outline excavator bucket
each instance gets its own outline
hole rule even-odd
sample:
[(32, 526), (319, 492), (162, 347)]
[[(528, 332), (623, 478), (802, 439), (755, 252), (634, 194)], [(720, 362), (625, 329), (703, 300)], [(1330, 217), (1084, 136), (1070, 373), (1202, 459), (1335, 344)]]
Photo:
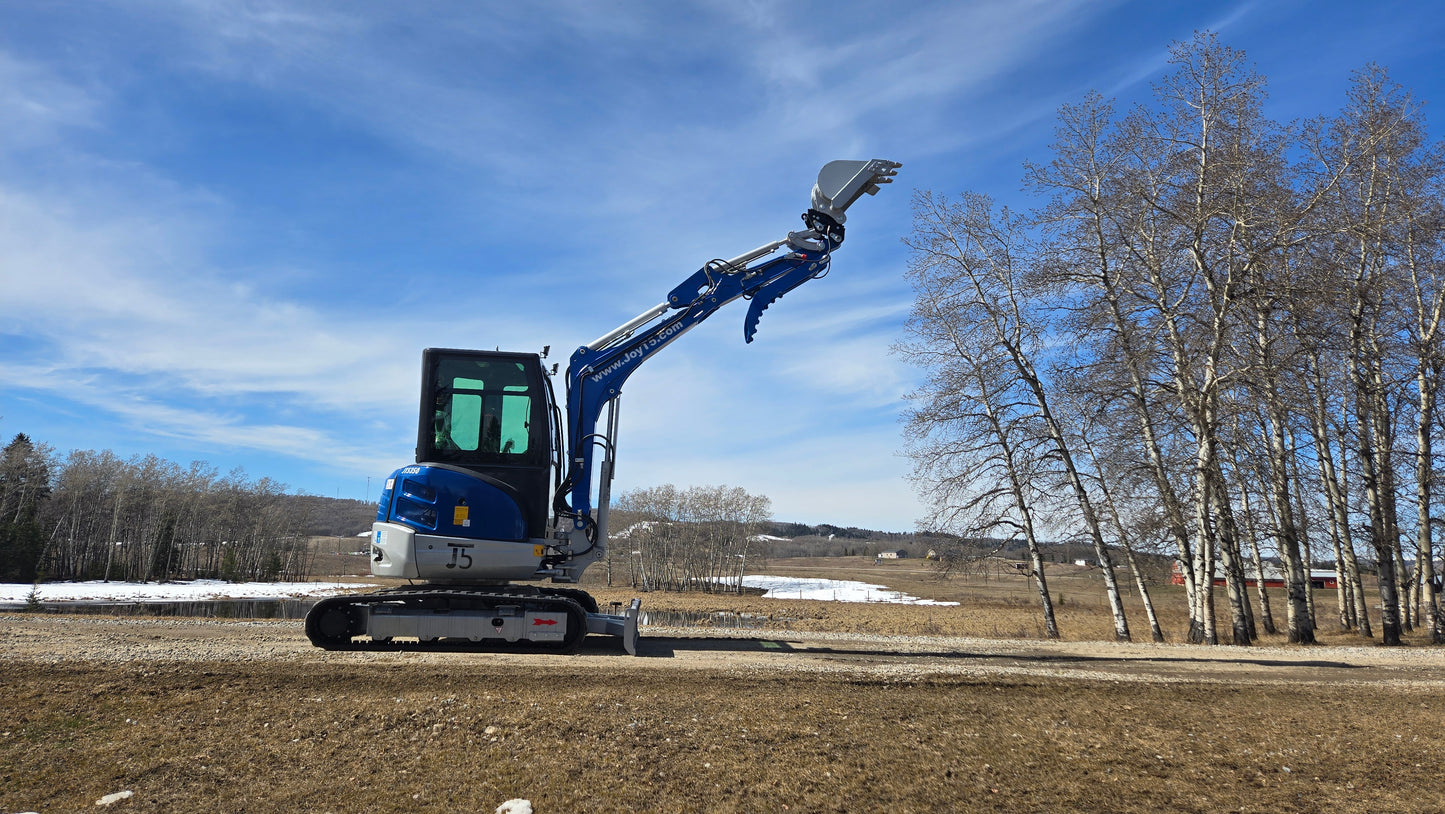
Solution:
[(881, 185), (891, 183), (902, 163), (880, 159), (866, 160), (836, 160), (824, 165), (812, 190), (811, 207), (828, 215), (841, 224), (845, 221), (845, 211), (863, 194), (875, 195), (879, 190)]

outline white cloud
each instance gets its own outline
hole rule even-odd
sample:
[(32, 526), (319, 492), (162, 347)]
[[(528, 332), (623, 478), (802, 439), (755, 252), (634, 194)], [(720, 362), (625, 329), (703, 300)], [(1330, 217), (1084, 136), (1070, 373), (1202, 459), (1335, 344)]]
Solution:
[(45, 65), (23, 60), (0, 50), (0, 121), (4, 121), (4, 137), (0, 139), (0, 153), (34, 148), (49, 143), (66, 129), (94, 127), (99, 103), (86, 89), (62, 79)]
[(137, 202), (123, 199), (84, 208), (0, 188), (0, 257), (4, 257), (5, 293), (0, 312), (9, 330), (46, 343), (54, 350), (53, 366), (179, 380), (195, 392), (209, 395), (286, 390), (311, 390), (315, 399), (339, 398), (314, 384), (341, 363), (352, 367), (385, 351), (382, 339), (307, 305), (261, 295), (246, 284), (226, 279), (227, 271), (209, 268), (198, 247), (190, 246), (192, 221), (182, 217), (169, 221), (159, 208), (136, 216), (126, 214)]
[[(92, 48), (73, 62), (55, 49), (0, 54), (0, 109), (8, 121), (4, 155), (43, 152), (44, 171), (12, 159), (0, 167), (0, 331), (30, 350), (0, 363), (0, 389), (33, 398), (62, 397), (132, 437), (166, 437), (195, 450), (247, 450), (333, 469), (385, 474), (409, 452), (421, 346), (552, 348), (554, 361), (656, 301), (700, 263), (746, 250), (797, 228), (817, 168), (833, 158), (912, 158), (1017, 122), (950, 123), (956, 108), (1089, 14), (1088, 3), (937, 4), (900, 12), (880, 4), (830, 8), (716, 2), (679, 7), (601, 7), (584, 2), (522, 7), (447, 7), (429, 16), (410, 6), (266, 2), (219, 4), (196, 0), (97, 11), (85, 25)], [(740, 342), (745, 303), (737, 303), (647, 365), (625, 391), (620, 472), (631, 484), (728, 482), (770, 494), (786, 518), (908, 528), (918, 511), (903, 479), (893, 412), (911, 374), (887, 351), (908, 306), (895, 261), (865, 269), (864, 255), (891, 257), (883, 214), (906, 208), (908, 167), (900, 184), (864, 201), (830, 279), (810, 283), (769, 308), (753, 347)], [(355, 297), (353, 275), (389, 272), (322, 239), (237, 253), (236, 241), (268, 241), (302, 213), (285, 193), (316, 181), (407, 190), (397, 212), (477, 230), (446, 250), (476, 254), (476, 262), (449, 261)], [(344, 180), (326, 175), (325, 154), (286, 164), (226, 164), (252, 147), (240, 135), (222, 151), (206, 143), (215, 134), (229, 135), (232, 96), (256, 131), (287, 146), (292, 134), (272, 123), (293, 116), (366, 149)], [(184, 146), (181, 158), (135, 146), (147, 136), (125, 131), (139, 107), (156, 135)], [(252, 191), (228, 172), (275, 172), (274, 190)], [(196, 129), (201, 98), (224, 112)], [(1015, 106), (1033, 118), (1053, 105), (1033, 102)], [(344, 223), (349, 202), (337, 199), (332, 223)], [(697, 46), (697, 26), (711, 30), (707, 48)]]

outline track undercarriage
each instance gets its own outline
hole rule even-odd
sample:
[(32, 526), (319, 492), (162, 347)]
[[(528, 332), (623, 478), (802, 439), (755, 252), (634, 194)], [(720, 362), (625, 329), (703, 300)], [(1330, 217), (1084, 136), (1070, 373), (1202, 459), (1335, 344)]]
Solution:
[(601, 614), (594, 598), (582, 590), (512, 586), (420, 586), (321, 599), (305, 618), (306, 635), (314, 645), (330, 650), (484, 650), (512, 649), (536, 652), (577, 653), (589, 632), (622, 637), (625, 651), (635, 656), (640, 599), (622, 614)]

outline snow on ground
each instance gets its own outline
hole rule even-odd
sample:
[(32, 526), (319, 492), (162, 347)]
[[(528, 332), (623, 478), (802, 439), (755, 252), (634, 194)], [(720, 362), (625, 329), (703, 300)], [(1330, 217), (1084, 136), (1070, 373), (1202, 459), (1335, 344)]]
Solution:
[[(35, 589), (38, 600), (42, 602), (75, 601), (107, 601), (130, 602), (187, 601), (226, 599), (275, 599), (326, 596), (362, 587), (355, 583), (309, 582), (269, 582), (235, 583), (218, 580), (196, 580), (160, 583), (103, 582), (99, 581), (42, 583)], [(0, 604), (27, 603), (34, 585), (0, 583)]]
[(765, 589), (764, 598), (829, 600), (843, 602), (910, 604), (923, 605), (958, 605), (958, 602), (940, 601), (918, 598), (883, 586), (855, 581), (759, 575), (743, 577), (744, 587)]
[(645, 531), (657, 525), (657, 521), (641, 521), (632, 524), (624, 529), (614, 532), (609, 532), (609, 538), (613, 540), (622, 539), (628, 539), (633, 533), (638, 532)]
[[(233, 583), (217, 580), (197, 580), (165, 583), (133, 583), (100, 581), (41, 583), (35, 591), (40, 602), (89, 601), (140, 602), (193, 601), (223, 599), (274, 599), (327, 596), (365, 587), (358, 583), (312, 582), (277, 582)], [(959, 603), (922, 599), (878, 585), (854, 581), (760, 575), (744, 576), (745, 587), (765, 589), (767, 598), (929, 605), (955, 605)], [(0, 583), (0, 604), (23, 604), (29, 599), (33, 585)]]

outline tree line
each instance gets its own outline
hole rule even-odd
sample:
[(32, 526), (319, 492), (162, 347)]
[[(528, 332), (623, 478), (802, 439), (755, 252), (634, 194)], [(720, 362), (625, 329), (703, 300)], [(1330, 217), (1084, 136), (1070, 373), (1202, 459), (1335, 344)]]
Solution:
[[(1171, 48), (1170, 72), (1155, 85), (1149, 102), (1121, 111), (1096, 92), (1060, 109), (1049, 157), (1025, 164), (1025, 186), (1042, 203), (1023, 213), (999, 206), (986, 194), (916, 194), (908, 274), (916, 299), (899, 353), (925, 371), (906, 416), (916, 484), (932, 509), (925, 525), (964, 536), (1008, 535), (1026, 541), (1048, 632), (1058, 635), (1037, 542), (1045, 533), (1090, 544), (1104, 576), (1118, 639), (1132, 637), (1114, 565), (1144, 549), (1173, 555), (1189, 612), (1189, 641), (1245, 645), (1280, 626), (1262, 575), (1277, 561), (1284, 576), (1283, 625), (1291, 642), (1311, 643), (1321, 623), (1399, 643), (1402, 631), (1418, 627), (1443, 642), (1433, 537), (1439, 518), (1439, 444), (1445, 425), (1438, 406), (1445, 327), (1445, 145), (1428, 140), (1421, 104), (1377, 65), (1355, 72), (1340, 112), (1285, 126), (1263, 116), (1266, 83), (1240, 53), (1206, 32)], [(1339, 573), (1335, 619), (1318, 619), (1308, 572), (1321, 561)], [(1145, 582), (1135, 579), (1155, 638), (1163, 638)], [(1362, 573), (1374, 569), (1378, 596), (1370, 598)]]
[[(200, 578), (239, 580), (303, 579), (310, 572), (311, 554), (306, 537), (314, 518), (307, 509), (306, 496), (286, 495), (284, 486), (270, 479), (249, 480), (239, 469), (224, 475), (200, 461), (185, 467), (150, 455), (122, 458), (109, 451), (74, 451), (63, 457), (22, 433), (15, 436), (0, 453), (0, 580), (30, 582), (38, 579), (151, 581)], [(339, 523), (328, 513), (326, 524)]]
[(626, 578), (631, 586), (646, 590), (739, 591), (750, 559), (756, 563), (765, 549), (757, 537), (770, 528), (771, 500), (765, 496), (750, 494), (740, 487), (718, 486), (696, 486), (682, 489), (670, 484), (628, 491), (616, 501), (613, 515), (617, 531), (612, 534), (605, 565), (609, 580)]

